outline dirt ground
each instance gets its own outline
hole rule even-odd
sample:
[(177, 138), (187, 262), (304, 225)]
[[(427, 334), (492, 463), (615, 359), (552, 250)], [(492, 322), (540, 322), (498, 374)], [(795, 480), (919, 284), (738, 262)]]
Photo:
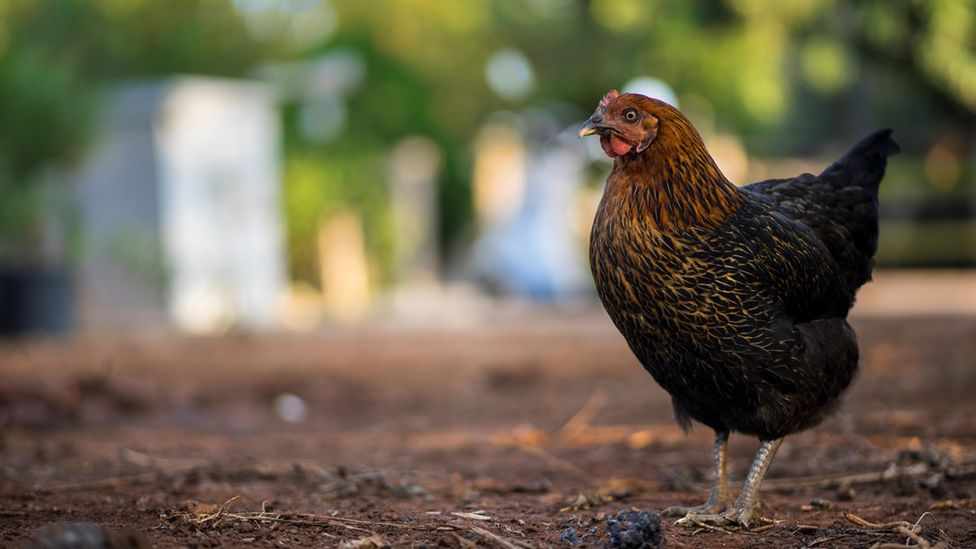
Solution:
[[(8, 343), (0, 349), (0, 544), (17, 547), (33, 538), (55, 539), (81, 520), (116, 533), (116, 547), (332, 547), (358, 540), (348, 547), (538, 547), (605, 546), (608, 520), (622, 510), (658, 511), (669, 505), (698, 503), (705, 497), (711, 433), (700, 427), (685, 435), (672, 423), (669, 397), (642, 371), (601, 313), (574, 317), (453, 331), (379, 330), (333, 332), (329, 335), (75, 341), (69, 344)], [(763, 493), (765, 514), (776, 522), (749, 533), (683, 527), (664, 519), (666, 546), (743, 548), (904, 546), (909, 537), (899, 526), (934, 547), (976, 548), (976, 317), (859, 317), (854, 322), (862, 342), (863, 369), (842, 410), (817, 429), (788, 438), (772, 467)], [(741, 480), (758, 442), (734, 435), (730, 454), (733, 477)]]

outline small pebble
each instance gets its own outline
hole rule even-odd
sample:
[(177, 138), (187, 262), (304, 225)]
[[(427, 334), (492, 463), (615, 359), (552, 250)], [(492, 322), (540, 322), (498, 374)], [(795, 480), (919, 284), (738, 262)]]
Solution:
[(307, 408), (304, 399), (294, 394), (288, 393), (283, 393), (276, 397), (274, 403), (274, 409), (279, 418), (289, 423), (301, 423), (306, 419), (307, 413)]
[(820, 498), (816, 498), (810, 501), (810, 505), (813, 509), (822, 510), (829, 510), (833, 508), (833, 503), (828, 500)]

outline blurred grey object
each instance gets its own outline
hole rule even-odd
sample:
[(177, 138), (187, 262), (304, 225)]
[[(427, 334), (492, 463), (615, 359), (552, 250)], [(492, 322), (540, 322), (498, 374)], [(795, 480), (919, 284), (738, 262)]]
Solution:
[[(519, 156), (526, 160), (513, 162), (513, 167), (519, 171), (517, 189), (509, 200), (509, 212), (487, 218), (482, 233), (474, 248), (472, 264), (475, 278), (497, 292), (544, 302), (557, 302), (584, 295), (590, 288), (585, 259), (573, 235), (578, 193), (583, 183), (586, 154), (584, 147), (575, 136), (575, 128), (560, 129), (557, 122), (539, 111), (530, 112), (518, 120), (526, 141), (535, 145), (520, 150)], [(525, 145), (516, 139), (511, 146), (518, 150)]]
[(111, 94), (104, 108), (100, 138), (79, 172), (77, 189), (80, 215), (82, 250), (79, 273), (80, 322), (82, 330), (95, 331), (117, 328), (169, 326), (192, 332), (211, 332), (233, 327), (252, 329), (277, 325), (280, 299), (286, 284), (280, 200), (280, 124), (274, 95), (265, 84), (233, 80), (189, 77), (121, 86)]

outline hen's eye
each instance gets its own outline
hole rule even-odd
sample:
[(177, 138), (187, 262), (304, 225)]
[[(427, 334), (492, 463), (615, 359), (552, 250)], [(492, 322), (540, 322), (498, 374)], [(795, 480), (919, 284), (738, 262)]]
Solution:
[(629, 122), (635, 122), (638, 118), (638, 114), (636, 110), (631, 108), (624, 111), (623, 115), (625, 119)]

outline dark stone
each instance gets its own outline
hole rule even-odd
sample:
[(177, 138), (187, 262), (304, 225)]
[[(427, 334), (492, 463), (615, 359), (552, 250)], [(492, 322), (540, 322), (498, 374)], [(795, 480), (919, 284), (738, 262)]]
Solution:
[(572, 527), (568, 527), (562, 531), (560, 537), (560, 541), (572, 545), (577, 545), (580, 541), (577, 535), (576, 529)]
[(607, 547), (617, 549), (661, 549), (664, 545), (663, 529), (660, 515), (656, 513), (649, 513), (645, 511), (621, 511), (616, 516), (607, 519), (609, 542)]

